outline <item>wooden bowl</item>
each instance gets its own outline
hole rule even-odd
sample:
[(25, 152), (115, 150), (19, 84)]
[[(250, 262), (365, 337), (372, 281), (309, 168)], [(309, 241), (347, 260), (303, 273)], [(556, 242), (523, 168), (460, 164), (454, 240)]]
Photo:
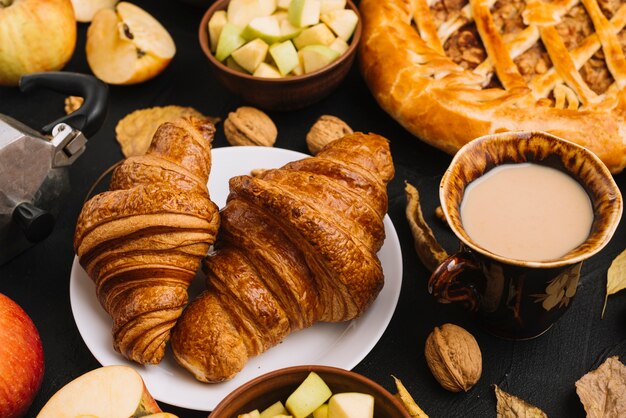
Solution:
[(329, 95), (347, 75), (353, 63), (356, 56), (358, 42), (361, 38), (362, 24), (358, 9), (351, 0), (347, 0), (347, 7), (355, 11), (359, 17), (358, 23), (350, 42), (348, 50), (332, 63), (312, 73), (278, 79), (254, 77), (252, 75), (234, 70), (217, 60), (210, 50), (208, 30), (208, 21), (216, 11), (226, 9), (230, 0), (217, 0), (205, 13), (199, 26), (199, 41), (202, 49), (207, 57), (213, 74), (228, 90), (237, 95), (250, 104), (266, 110), (293, 110), (305, 107), (319, 101)]
[(316, 365), (306, 365), (285, 368), (270, 372), (254, 379), (237, 388), (223, 399), (210, 414), (210, 418), (232, 418), (255, 409), (261, 411), (278, 401), (285, 403), (289, 395), (298, 387), (311, 371), (317, 373), (325, 382), (333, 393), (350, 392), (358, 392), (370, 394), (374, 397), (375, 410), (373, 415), (377, 418), (410, 418), (409, 414), (399, 400), (377, 383), (359, 374), (339, 368)]

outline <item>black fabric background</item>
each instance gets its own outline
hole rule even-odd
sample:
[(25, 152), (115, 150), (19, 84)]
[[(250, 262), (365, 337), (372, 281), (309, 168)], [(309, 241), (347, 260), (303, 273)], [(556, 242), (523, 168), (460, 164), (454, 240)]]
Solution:
[[(454, 252), (457, 245), (455, 238), (433, 217), (438, 201), (438, 183), (452, 157), (423, 143), (407, 132), (379, 108), (369, 92), (355, 65), (342, 85), (328, 98), (303, 110), (288, 112), (269, 112), (280, 131), (275, 146), (306, 152), (305, 133), (321, 114), (331, 114), (340, 117), (356, 130), (378, 133), (390, 139), (396, 170), (396, 177), (389, 186), (389, 211), (402, 245), (404, 271), (401, 295), (394, 316), (385, 333), (371, 352), (354, 370), (393, 390), (392, 374), (401, 379), (424, 410), (432, 417), (496, 417), (493, 383), (541, 408), (551, 417), (583, 417), (584, 411), (575, 392), (574, 382), (609, 355), (618, 354), (626, 361), (626, 292), (610, 297), (604, 320), (600, 319), (604, 295), (606, 273), (612, 259), (626, 248), (626, 231), (622, 222), (614, 238), (604, 250), (583, 265), (581, 283), (570, 310), (549, 332), (539, 338), (523, 342), (504, 341), (493, 337), (478, 328), (471, 316), (457, 306), (437, 304), (426, 290), (427, 271), (417, 259), (405, 215), (404, 181), (408, 181), (420, 190), (426, 217), (447, 249)], [(157, 78), (139, 85), (110, 88), (110, 107), (104, 126), (89, 142), (87, 151), (71, 168), (72, 193), (50, 237), (0, 268), (0, 291), (18, 302), (30, 315), (40, 332), (45, 352), (45, 375), (43, 384), (28, 414), (32, 418), (53, 394), (72, 379), (99, 366), (85, 345), (75, 325), (70, 306), (68, 287), (73, 256), (72, 237), (76, 219), (87, 191), (102, 172), (123, 157), (113, 132), (117, 121), (133, 110), (159, 105), (175, 104), (194, 107), (205, 114), (225, 118), (228, 113), (244, 103), (230, 94), (212, 78), (197, 39), (198, 25), (205, 8), (173, 0), (141, 0), (136, 3), (151, 13), (169, 30), (177, 45), (177, 53), (171, 65)], [(424, 359), (424, 341), (433, 327), (452, 321), (475, 334), (483, 353), (483, 374), (478, 384), (467, 393), (453, 394), (442, 389), (430, 374)], [(43, 91), (26, 95), (13, 88), (0, 88), (0, 111), (36, 128), (63, 115), (63, 95)], [(80, 24), (75, 54), (65, 70), (90, 73), (84, 54), (86, 25)], [(163, 410), (190, 418), (207, 416), (206, 412), (184, 410), (163, 404)], [(213, 147), (228, 146), (220, 123)], [(615, 177), (622, 190), (626, 190), (626, 176), (622, 174)]]

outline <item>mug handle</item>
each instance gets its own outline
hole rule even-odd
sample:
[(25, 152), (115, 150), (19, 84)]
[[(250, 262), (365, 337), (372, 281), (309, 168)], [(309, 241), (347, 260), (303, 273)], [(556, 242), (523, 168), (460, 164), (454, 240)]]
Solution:
[(480, 266), (474, 259), (469, 250), (462, 250), (457, 253), (450, 256), (441, 263), (430, 276), (428, 284), (428, 291), (441, 302), (460, 302), (464, 304), (465, 308), (473, 312), (478, 310), (480, 302), (480, 296), (473, 284), (458, 280), (458, 276), (465, 270), (476, 270), (480, 271)]

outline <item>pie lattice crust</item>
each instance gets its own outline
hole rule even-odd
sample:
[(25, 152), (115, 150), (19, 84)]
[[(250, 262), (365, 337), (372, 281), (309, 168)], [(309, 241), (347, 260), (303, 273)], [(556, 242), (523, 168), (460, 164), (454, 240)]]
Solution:
[(409, 131), (426, 142), (451, 154), (472, 139), (487, 134), (514, 130), (546, 131), (579, 144), (595, 152), (613, 173), (619, 173), (626, 165), (626, 0), (362, 0), (360, 6), (364, 26), (359, 58), (362, 74), (379, 105)]

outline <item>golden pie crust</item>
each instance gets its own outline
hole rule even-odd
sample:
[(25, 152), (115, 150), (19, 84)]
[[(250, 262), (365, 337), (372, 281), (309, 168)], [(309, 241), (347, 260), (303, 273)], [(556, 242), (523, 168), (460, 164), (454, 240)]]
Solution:
[(380, 106), (410, 132), (430, 144), (451, 154), (472, 139), (487, 134), (514, 130), (546, 131), (579, 144), (595, 152), (614, 174), (626, 167), (626, 29), (626, 1), (620, 0), (362, 0), (360, 6), (363, 23), (363, 34), (360, 46), (360, 67), (366, 82)]

